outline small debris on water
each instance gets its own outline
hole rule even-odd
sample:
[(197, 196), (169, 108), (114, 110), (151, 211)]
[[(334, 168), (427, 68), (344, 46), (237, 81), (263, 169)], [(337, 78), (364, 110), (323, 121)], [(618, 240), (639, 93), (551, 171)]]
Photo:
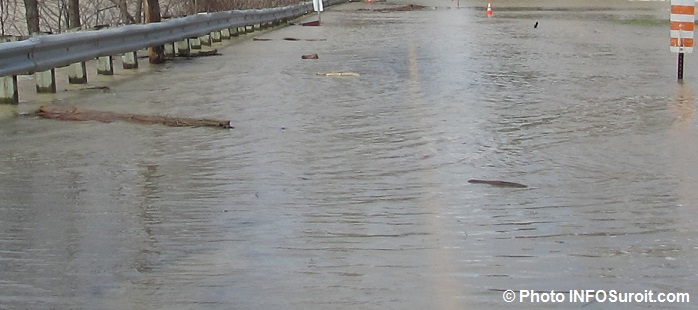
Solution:
[(485, 184), (497, 187), (522, 188), (528, 188), (528, 186), (520, 183), (506, 181), (494, 180), (469, 179), (467, 183), (480, 184)]
[(359, 73), (351, 72), (331, 72), (327, 73), (317, 73), (317, 75), (328, 76), (360, 76), (360, 74)]

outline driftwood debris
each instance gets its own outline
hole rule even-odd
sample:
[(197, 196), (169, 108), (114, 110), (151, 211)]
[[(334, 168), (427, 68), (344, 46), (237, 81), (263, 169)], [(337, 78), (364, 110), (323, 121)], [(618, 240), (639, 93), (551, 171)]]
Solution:
[(301, 23), (302, 26), (320, 26), (320, 21), (318, 20), (314, 21), (312, 21)]
[(327, 39), (303, 39), (291, 37), (286, 37), (282, 39), (288, 41), (327, 41)]
[(212, 49), (214, 50), (204, 51), (200, 51), (191, 53), (188, 57), (198, 57), (215, 56), (219, 56), (223, 55), (217, 52), (219, 51), (216, 49)]
[(506, 181), (492, 180), (491, 180), (470, 179), (467, 183), (482, 184), (487, 184), (493, 186), (500, 187), (521, 188), (526, 188), (529, 186), (519, 183)]
[(319, 59), (319, 56), (316, 54), (305, 54), (307, 55), (303, 55), (302, 54), (301, 59)]
[(33, 114), (37, 116), (48, 119), (72, 121), (96, 121), (106, 123), (110, 123), (116, 121), (122, 121), (139, 124), (159, 124), (172, 127), (206, 127), (233, 128), (228, 120), (207, 119), (203, 119), (163, 116), (154, 116), (104, 111), (87, 110), (75, 107), (58, 107), (42, 106)]

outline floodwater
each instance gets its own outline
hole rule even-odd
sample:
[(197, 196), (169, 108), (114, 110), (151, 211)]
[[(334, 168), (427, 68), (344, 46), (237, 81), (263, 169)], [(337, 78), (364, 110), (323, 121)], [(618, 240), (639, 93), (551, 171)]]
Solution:
[[(384, 7), (385, 3), (352, 3), (326, 9), (321, 27), (290, 26), (257, 35), (271, 41), (253, 41), (250, 36), (218, 48), (223, 56), (176, 61), (109, 83), (110, 90), (74, 90), (20, 103), (19, 112), (47, 103), (126, 112), (231, 119), (235, 130), (172, 128), (121, 123), (74, 123), (4, 115), (0, 122), (0, 309), (507, 309), (530, 308), (603, 309), (620, 306), (631, 308), (690, 308), (691, 304), (612, 303), (597, 301), (555, 304), (505, 303), (501, 294), (506, 290), (615, 290), (623, 292), (691, 293), (695, 304), (698, 277), (698, 138), (695, 97), (698, 88), (698, 60), (688, 53), (684, 84), (676, 83), (676, 56), (668, 49), (668, 2), (588, 1), (497, 1), (492, 18), (485, 17), (485, 1), (441, 1), (420, 2), (439, 7), (433, 10), (383, 13), (357, 10)], [(467, 183), (472, 178), (519, 182), (529, 186), (525, 190)], [(327, 77), (317, 73), (356, 72), (358, 77)], [(301, 60), (300, 55), (318, 53), (319, 60)], [(285, 42), (284, 37), (317, 40)]]

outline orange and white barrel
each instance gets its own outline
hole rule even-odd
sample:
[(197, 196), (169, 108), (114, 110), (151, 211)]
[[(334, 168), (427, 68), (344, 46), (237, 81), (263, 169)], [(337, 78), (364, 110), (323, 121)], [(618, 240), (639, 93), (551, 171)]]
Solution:
[(693, 51), (694, 41), (695, 17), (695, 0), (671, 0), (670, 33), (670, 49), (672, 52), (683, 53), (690, 53)]

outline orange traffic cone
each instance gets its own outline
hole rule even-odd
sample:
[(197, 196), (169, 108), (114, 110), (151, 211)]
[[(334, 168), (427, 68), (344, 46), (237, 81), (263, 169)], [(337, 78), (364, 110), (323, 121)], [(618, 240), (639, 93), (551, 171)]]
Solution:
[(491, 3), (488, 2), (487, 10), (486, 14), (488, 15), (486, 16), (492, 16), (493, 12), (492, 10)]

